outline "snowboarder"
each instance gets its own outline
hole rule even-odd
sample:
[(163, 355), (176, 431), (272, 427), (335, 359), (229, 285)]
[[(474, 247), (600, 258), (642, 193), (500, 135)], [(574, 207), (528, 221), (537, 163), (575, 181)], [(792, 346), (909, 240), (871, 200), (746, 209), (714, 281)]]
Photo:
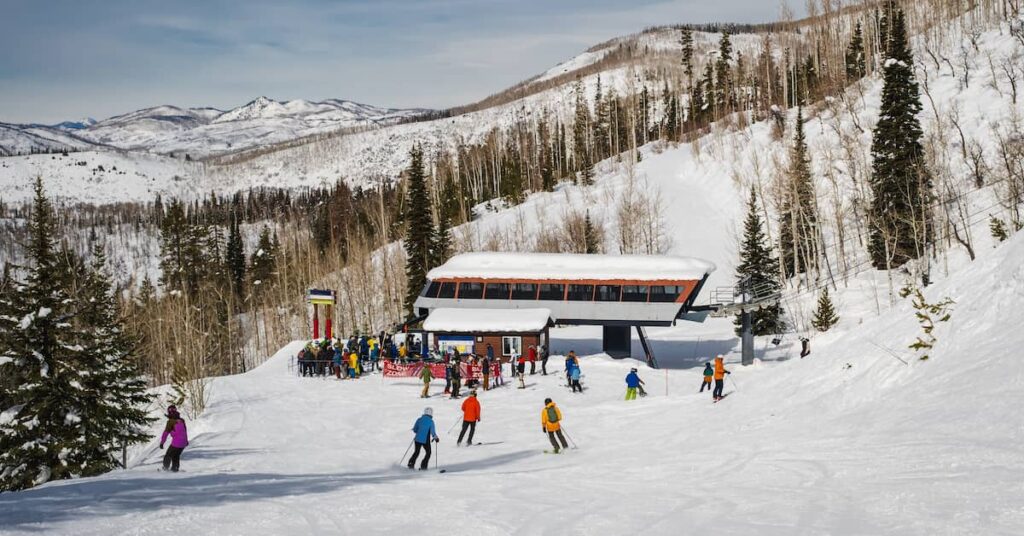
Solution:
[(810, 345), (810, 340), (806, 337), (800, 337), (801, 346), (801, 350), (800, 357), (803, 358), (811, 354)]
[(713, 392), (713, 398), (715, 402), (723, 398), (722, 392), (724, 388), (724, 379), (726, 374), (731, 374), (731, 372), (724, 368), (724, 360), (723, 356), (719, 355), (714, 359), (714, 374), (715, 386)]
[[(562, 415), (559, 409), (549, 397), (544, 400), (545, 406), (542, 412), (542, 431), (546, 432), (556, 454), (563, 448), (568, 448), (567, 442), (561, 430), (561, 425)], [(556, 435), (561, 444), (561, 448), (556, 441)]]
[(429, 395), (429, 389), (430, 383), (433, 378), (433, 374), (429, 365), (424, 364), (423, 368), (419, 374), (419, 378), (423, 381), (424, 384), (423, 389), (421, 394), (421, 398), (427, 398)]
[(699, 392), (702, 393), (706, 388), (709, 390), (713, 390), (712, 383), (714, 371), (710, 362), (705, 362), (705, 368), (703, 372), (703, 379), (701, 388)]
[(483, 385), (483, 389), (488, 392), (490, 384), (489, 382), (491, 369), (491, 359), (485, 356), (481, 361), (481, 369)]
[(632, 368), (630, 372), (625, 379), (627, 385), (626, 400), (635, 400), (637, 395), (638, 388), (645, 383), (638, 377), (638, 371), (636, 368)]
[(461, 360), (457, 353), (451, 364), (451, 398), (456, 399), (460, 398), (459, 392), (461, 388)]
[(536, 347), (534, 345), (530, 345), (528, 352), (528, 360), (530, 364), (530, 375), (534, 375), (536, 371), (537, 351)]
[(460, 446), (463, 438), (468, 429), (469, 432), (467, 446), (472, 445), (475, 432), (476, 423), (481, 420), (481, 408), (477, 396), (477, 390), (470, 391), (470, 396), (463, 403), (461, 408), (464, 414), (463, 422), (460, 434), (457, 441), (457, 445)]
[(187, 433), (187, 428), (184, 419), (182, 419), (175, 405), (168, 406), (167, 415), (168, 420), (160, 441), (160, 448), (163, 449), (168, 436), (171, 436), (171, 444), (164, 456), (162, 465), (164, 470), (169, 470), (173, 472), (179, 472), (180, 458), (183, 451), (189, 444)]
[(570, 385), (573, 393), (578, 392), (582, 393), (583, 391), (582, 387), (580, 383), (581, 375), (581, 368), (577, 365), (571, 369), (569, 376), (570, 378)]
[(547, 363), (549, 356), (546, 346), (541, 345), (540, 350), (541, 357), (542, 375), (546, 375), (548, 374), (546, 369)]
[(412, 429), (415, 434), (414, 440), (415, 444), (414, 452), (407, 465), (409, 469), (414, 469), (418, 457), (421, 449), (423, 449), (425, 454), (424, 458), (420, 466), (420, 470), (427, 470), (431, 453), (430, 441), (437, 442), (439, 441), (432, 415), (433, 411), (431, 407), (427, 407), (421, 417), (417, 419)]

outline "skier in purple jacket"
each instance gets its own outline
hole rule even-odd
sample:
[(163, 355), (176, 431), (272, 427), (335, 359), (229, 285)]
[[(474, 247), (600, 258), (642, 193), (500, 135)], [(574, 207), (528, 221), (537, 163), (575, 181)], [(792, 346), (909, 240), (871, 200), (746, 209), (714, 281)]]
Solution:
[(189, 444), (186, 425), (175, 406), (171, 405), (168, 409), (167, 414), (168, 420), (160, 441), (160, 448), (163, 449), (167, 438), (170, 434), (171, 440), (171, 445), (167, 450), (163, 459), (163, 469), (178, 473), (180, 462), (180, 457), (183, 450)]

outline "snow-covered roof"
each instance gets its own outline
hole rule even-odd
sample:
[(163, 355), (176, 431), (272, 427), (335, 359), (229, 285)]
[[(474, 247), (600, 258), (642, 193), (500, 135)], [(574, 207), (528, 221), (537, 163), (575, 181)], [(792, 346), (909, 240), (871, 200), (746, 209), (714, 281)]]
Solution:
[(433, 269), (427, 274), (430, 280), (450, 278), (509, 279), (541, 280), (546, 279), (583, 280), (698, 280), (715, 270), (715, 265), (711, 262), (696, 258), (659, 255), (605, 255), (538, 253), (477, 252), (457, 255), (441, 266)]
[(542, 330), (549, 322), (551, 311), (545, 308), (525, 309), (471, 309), (439, 308), (432, 311), (423, 324), (423, 330), (431, 332), (533, 332)]

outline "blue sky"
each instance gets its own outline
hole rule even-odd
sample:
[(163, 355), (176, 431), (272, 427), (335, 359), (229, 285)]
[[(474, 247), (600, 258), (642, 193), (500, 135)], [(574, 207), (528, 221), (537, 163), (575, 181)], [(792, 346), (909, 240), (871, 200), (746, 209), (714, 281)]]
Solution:
[(233, 108), (261, 95), (281, 100), (343, 98), (383, 106), (440, 108), (474, 101), (538, 73), (606, 39), (659, 24), (718, 21), (759, 22), (777, 19), (781, 4), (774, 0), (343, 0), (224, 1), (220, 0), (5, 0), (0, 17), (0, 122), (51, 122), (88, 117), (102, 118), (158, 104)]

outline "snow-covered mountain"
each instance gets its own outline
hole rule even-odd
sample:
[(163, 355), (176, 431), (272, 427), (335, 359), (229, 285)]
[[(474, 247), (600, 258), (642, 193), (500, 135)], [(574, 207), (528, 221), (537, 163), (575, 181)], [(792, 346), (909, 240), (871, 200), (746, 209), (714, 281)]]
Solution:
[(343, 129), (387, 125), (424, 113), (422, 109), (393, 109), (334, 99), (317, 102), (302, 100), (276, 101), (263, 96), (229, 111), (212, 108), (187, 108), (165, 105), (139, 110), (100, 121), (89, 120), (65, 122), (54, 126), (0, 124), (0, 155), (22, 154), (50, 150), (76, 150), (107, 147), (160, 154), (185, 153), (194, 158), (286, 142), (312, 135), (334, 132)]

